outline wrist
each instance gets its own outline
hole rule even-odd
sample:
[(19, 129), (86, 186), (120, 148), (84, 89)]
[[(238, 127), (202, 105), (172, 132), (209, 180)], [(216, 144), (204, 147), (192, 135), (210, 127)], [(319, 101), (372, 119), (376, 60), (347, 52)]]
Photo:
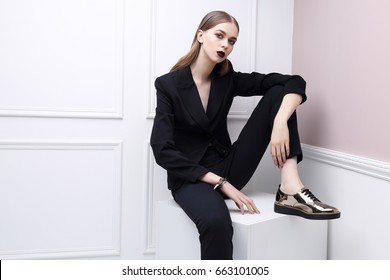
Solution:
[[(223, 183), (220, 181), (224, 178), (212, 172), (209, 172), (207, 173), (197, 179), (203, 182), (207, 183), (213, 186), (214, 187), (219, 183)], [(225, 183), (224, 181), (223, 184), (221, 186), (221, 188), (224, 183), (225, 185)], [(225, 180), (226, 182), (226, 179)]]
[(274, 120), (274, 125), (283, 125), (287, 123), (288, 122), (288, 118), (284, 116), (280, 115), (277, 115)]
[(226, 182), (227, 184), (227, 179), (222, 177), (221, 177), (217, 183), (217, 185), (216, 183), (213, 189), (214, 190), (220, 189)]

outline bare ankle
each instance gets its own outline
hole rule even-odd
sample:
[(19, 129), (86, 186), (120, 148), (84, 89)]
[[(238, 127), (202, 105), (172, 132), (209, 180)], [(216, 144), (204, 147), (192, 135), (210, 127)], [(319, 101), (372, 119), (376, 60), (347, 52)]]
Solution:
[(280, 190), (284, 193), (288, 195), (293, 195), (301, 191), (304, 187), (302, 183), (291, 184), (287, 183), (282, 183), (280, 187)]

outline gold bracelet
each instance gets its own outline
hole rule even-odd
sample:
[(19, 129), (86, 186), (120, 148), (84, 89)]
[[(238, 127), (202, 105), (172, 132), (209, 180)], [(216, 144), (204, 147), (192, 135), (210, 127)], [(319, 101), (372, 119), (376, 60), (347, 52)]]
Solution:
[(221, 177), (218, 182), (214, 187), (213, 190), (215, 190), (221, 188), (227, 181), (227, 179), (222, 177)]

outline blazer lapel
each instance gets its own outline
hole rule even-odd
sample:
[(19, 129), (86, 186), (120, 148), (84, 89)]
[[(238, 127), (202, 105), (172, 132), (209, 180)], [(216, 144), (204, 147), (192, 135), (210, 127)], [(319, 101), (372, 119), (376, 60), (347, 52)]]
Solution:
[(190, 67), (183, 68), (180, 72), (178, 87), (179, 94), (182, 101), (187, 110), (195, 121), (206, 131), (209, 132), (210, 130), (210, 121), (205, 112), (203, 108), (197, 88), (193, 80), (191, 72)]
[(222, 77), (217, 77), (217, 75), (212, 76), (210, 93), (207, 112), (208, 119), (211, 121), (216, 117), (222, 108), (224, 103), (224, 100), (226, 96), (227, 89), (226, 80)]

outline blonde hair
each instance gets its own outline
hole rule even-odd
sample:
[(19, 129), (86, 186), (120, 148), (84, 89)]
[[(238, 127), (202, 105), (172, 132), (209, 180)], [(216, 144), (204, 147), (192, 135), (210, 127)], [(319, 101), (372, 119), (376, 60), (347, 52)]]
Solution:
[[(200, 23), (197, 29), (192, 43), (191, 48), (187, 54), (180, 58), (176, 64), (171, 68), (171, 72), (189, 66), (194, 62), (195, 62), (199, 54), (201, 46), (197, 39), (197, 35), (199, 30), (206, 31), (214, 27), (219, 24), (223, 23), (230, 22), (235, 24), (239, 31), (239, 25), (235, 18), (229, 14), (223, 11), (212, 11), (205, 16)], [(229, 69), (228, 62), (226, 58), (223, 62), (219, 63), (221, 65), (220, 70), (220, 75), (223, 75), (227, 73)]]

